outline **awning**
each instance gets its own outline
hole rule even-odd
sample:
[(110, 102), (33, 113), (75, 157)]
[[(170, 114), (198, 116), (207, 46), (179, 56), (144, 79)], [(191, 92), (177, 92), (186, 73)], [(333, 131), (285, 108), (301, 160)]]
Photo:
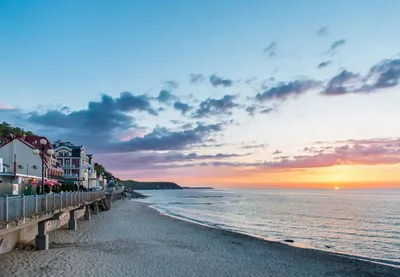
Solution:
[(60, 180), (59, 183), (64, 184), (74, 184), (79, 185), (83, 182), (82, 181), (74, 180), (70, 180), (66, 179), (64, 180)]
[(56, 182), (49, 180), (45, 180), (44, 184), (50, 186), (58, 185), (58, 182)]

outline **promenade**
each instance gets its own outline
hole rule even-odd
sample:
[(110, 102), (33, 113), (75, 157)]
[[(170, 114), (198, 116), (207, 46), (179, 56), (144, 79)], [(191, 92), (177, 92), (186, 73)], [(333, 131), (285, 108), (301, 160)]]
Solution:
[(382, 276), (389, 277), (400, 276), (400, 269), (338, 256), (319, 251), (296, 248), (280, 243), (263, 241), (258, 239), (217, 229), (210, 228), (163, 216), (143, 203), (125, 200), (115, 202), (110, 212), (94, 215), (90, 221), (78, 220), (79, 230), (73, 231), (63, 228), (50, 233), (50, 249), (46, 251), (15, 250), (0, 256), (0, 276), (143, 276), (236, 276), (240, 277), (271, 276), (275, 277), (284, 276), (358, 276)]
[(35, 240), (35, 250), (47, 250), (49, 247), (49, 236), (48, 232), (59, 228), (67, 224), (69, 229), (73, 231), (77, 230), (77, 219), (83, 215), (86, 220), (90, 220), (90, 215), (92, 212), (96, 214), (101, 210), (109, 210), (111, 201), (123, 191), (113, 191), (117, 193), (107, 193), (103, 191), (95, 192), (66, 192), (55, 194), (50, 194), (29, 196), (5, 197), (0, 198), (0, 255), (11, 250), (18, 244), (23, 244)]

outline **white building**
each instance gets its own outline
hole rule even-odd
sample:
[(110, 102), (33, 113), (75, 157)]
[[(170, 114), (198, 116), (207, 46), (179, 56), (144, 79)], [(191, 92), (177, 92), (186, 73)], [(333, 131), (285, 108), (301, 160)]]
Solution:
[(0, 157), (2, 160), (2, 165), (0, 169), (0, 183), (13, 183), (18, 184), (22, 182), (22, 178), (26, 177), (33, 178), (41, 178), (41, 174), (42, 170), (41, 167), (42, 161), (40, 156), (33, 154), (34, 147), (20, 138), (16, 138), (9, 141), (0, 143)]
[[(63, 172), (54, 155), (51, 154), (51, 145), (45, 137), (29, 136), (23, 136), (15, 138), (14, 136), (10, 136), (0, 140), (0, 157), (1, 161), (0, 174), (0, 194), (9, 194), (9, 188), (12, 183), (12, 194), (17, 195), (21, 193), (21, 185), (25, 179), (36, 179), (37, 183), (41, 182), (42, 176), (42, 147), (44, 147), (44, 179), (47, 180), (57, 181), (62, 178)], [(45, 142), (45, 144), (41, 146), (40, 141)]]

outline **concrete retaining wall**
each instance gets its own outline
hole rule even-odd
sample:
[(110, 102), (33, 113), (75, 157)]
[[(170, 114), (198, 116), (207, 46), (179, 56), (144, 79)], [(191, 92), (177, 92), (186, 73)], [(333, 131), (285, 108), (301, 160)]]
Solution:
[[(38, 227), (37, 223), (29, 223), (25, 226), (17, 230), (12, 231), (3, 235), (0, 235), (0, 254), (2, 254), (12, 250), (19, 242), (29, 242), (35, 239), (35, 238), (38, 233)], [(69, 211), (66, 211), (61, 215), (59, 220), (47, 221), (46, 226), (48, 232), (58, 229), (68, 223), (69, 217)], [(82, 217), (84, 214), (84, 209), (79, 210), (75, 210), (75, 217), (78, 218)]]

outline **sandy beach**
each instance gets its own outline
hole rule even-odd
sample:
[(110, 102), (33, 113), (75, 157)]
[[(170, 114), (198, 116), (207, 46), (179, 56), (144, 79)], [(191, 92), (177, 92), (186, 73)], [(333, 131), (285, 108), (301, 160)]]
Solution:
[(217, 229), (209, 228), (161, 215), (146, 204), (126, 200), (115, 202), (111, 211), (93, 215), (90, 221), (79, 220), (77, 232), (61, 229), (50, 233), (50, 251), (15, 250), (0, 256), (0, 276), (171, 276), (317, 276), (400, 276), (400, 269), (333, 255), (319, 251), (292, 247), (281, 243), (264, 241), (254, 238)]

